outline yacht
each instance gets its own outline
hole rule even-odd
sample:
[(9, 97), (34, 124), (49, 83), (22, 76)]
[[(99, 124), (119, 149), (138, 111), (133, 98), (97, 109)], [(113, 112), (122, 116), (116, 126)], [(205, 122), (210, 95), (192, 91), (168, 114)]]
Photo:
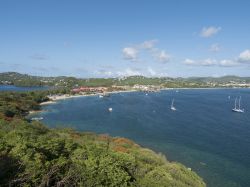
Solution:
[(240, 103), (241, 101), (241, 97), (239, 98), (238, 105), (238, 109), (237, 106), (237, 96), (235, 99), (235, 106), (232, 110), (233, 112), (244, 113), (244, 109), (241, 109)]
[(34, 117), (30, 119), (33, 121), (39, 121), (43, 120), (43, 117)]
[(176, 111), (176, 108), (174, 106), (174, 100), (173, 98), (171, 105), (171, 110)]

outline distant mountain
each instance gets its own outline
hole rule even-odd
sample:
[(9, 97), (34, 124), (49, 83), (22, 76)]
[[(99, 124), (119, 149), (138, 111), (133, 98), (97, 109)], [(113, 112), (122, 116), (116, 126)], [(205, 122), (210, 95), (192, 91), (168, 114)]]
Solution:
[(0, 84), (9, 84), (19, 86), (59, 86), (64, 87), (87, 86), (103, 86), (110, 87), (114, 85), (119, 86), (133, 86), (137, 84), (144, 85), (151, 85), (167, 87), (227, 87), (241, 85), (241, 86), (250, 87), (250, 77), (226, 76), (216, 78), (214, 77), (191, 77), (187, 78), (155, 77), (133, 76), (118, 78), (79, 78), (62, 76), (56, 77), (49, 77), (33, 76), (25, 74), (21, 74), (16, 72), (7, 72), (3, 73), (0, 73)]

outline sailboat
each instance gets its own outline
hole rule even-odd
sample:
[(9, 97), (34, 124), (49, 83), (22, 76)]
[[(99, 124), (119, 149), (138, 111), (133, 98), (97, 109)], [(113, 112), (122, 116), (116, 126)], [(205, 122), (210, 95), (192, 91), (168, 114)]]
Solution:
[(235, 106), (232, 110), (233, 112), (244, 113), (244, 109), (241, 109), (240, 103), (241, 101), (241, 97), (239, 98), (238, 109), (237, 106), (237, 96), (235, 99)]
[(176, 108), (174, 106), (174, 100), (173, 98), (171, 105), (171, 110), (176, 111)]

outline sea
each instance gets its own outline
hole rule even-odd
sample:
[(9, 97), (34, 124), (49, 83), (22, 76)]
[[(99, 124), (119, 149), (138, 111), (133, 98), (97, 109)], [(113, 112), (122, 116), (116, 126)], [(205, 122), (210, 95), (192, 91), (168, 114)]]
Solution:
[[(114, 136), (129, 138), (144, 147), (150, 148), (156, 152), (164, 154), (169, 161), (174, 161), (179, 162), (190, 168), (201, 176), (209, 187), (250, 187), (250, 89), (171, 89), (147, 94), (143, 92), (115, 93), (108, 97), (99, 98), (98, 96), (92, 96), (73, 98), (58, 101), (57, 103), (43, 106), (44, 112), (38, 113), (31, 117), (44, 117), (43, 122), (49, 127), (55, 128), (68, 127), (81, 131), (87, 131)], [(241, 97), (241, 108), (244, 108), (245, 113), (236, 113), (231, 111), (235, 104), (235, 99)], [(171, 103), (174, 98), (175, 112), (170, 109)], [(112, 113), (108, 110), (112, 107)]]

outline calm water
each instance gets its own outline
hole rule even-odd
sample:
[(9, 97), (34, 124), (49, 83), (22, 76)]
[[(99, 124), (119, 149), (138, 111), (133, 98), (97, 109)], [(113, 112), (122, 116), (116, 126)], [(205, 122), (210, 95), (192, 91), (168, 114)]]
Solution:
[[(64, 126), (68, 126), (83, 131), (93, 131), (99, 133), (107, 133), (113, 136), (120, 136), (129, 138), (144, 146), (165, 154), (169, 160), (174, 160), (182, 163), (199, 173), (210, 187), (233, 187), (237, 186), (246, 187), (250, 186), (250, 89), (204, 89), (200, 90), (180, 90), (177, 92), (174, 90), (148, 94), (148, 96), (141, 92), (113, 94), (110, 98), (98, 98), (97, 96), (74, 98), (58, 102), (58, 104), (48, 105), (43, 108), (48, 111), (38, 114), (44, 117), (44, 121), (49, 127)], [(238, 113), (233, 113), (231, 110), (234, 104), (234, 98), (237, 96), (242, 96), (242, 104), (246, 112), (242, 114)], [(178, 110), (174, 112), (170, 110), (171, 99), (175, 97), (175, 105)], [(109, 107), (113, 107), (113, 112), (108, 112)], [(231, 99), (227, 98), (231, 95)]]
[(32, 87), (22, 87), (10, 85), (0, 85), (0, 91), (29, 91), (42, 90), (46, 90), (50, 88), (50, 87), (43, 86), (43, 87), (36, 86)]

